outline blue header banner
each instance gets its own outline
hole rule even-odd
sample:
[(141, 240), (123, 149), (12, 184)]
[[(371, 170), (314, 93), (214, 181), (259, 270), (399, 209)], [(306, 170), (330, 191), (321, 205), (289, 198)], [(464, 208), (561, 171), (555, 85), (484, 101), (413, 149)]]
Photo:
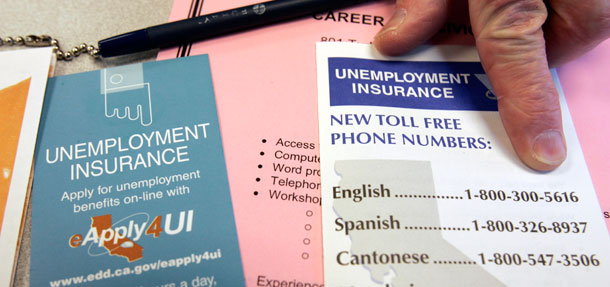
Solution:
[(497, 101), (485, 72), (479, 62), (409, 62), (385, 61), (337, 57), (329, 59), (330, 106), (352, 105), (393, 107), (421, 109), (445, 110), (497, 111)]

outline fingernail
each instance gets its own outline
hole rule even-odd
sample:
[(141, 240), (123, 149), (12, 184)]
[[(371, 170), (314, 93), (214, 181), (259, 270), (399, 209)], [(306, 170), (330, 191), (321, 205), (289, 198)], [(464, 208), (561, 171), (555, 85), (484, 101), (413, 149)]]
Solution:
[(541, 162), (547, 164), (552, 165), (556, 165), (561, 163), (565, 159), (566, 155), (566, 148), (564, 143), (563, 138), (560, 132), (556, 130), (548, 130), (543, 132), (536, 137), (534, 141), (533, 147), (534, 157)]
[(377, 37), (389, 32), (395, 31), (398, 27), (404, 21), (406, 14), (406, 10), (401, 8), (402, 9), (396, 9), (394, 13), (390, 19), (386, 24), (384, 27), (376, 36)]

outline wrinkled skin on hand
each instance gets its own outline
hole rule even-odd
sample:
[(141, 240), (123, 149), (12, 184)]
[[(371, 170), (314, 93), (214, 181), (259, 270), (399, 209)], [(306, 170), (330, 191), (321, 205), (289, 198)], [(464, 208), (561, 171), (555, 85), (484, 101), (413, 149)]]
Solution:
[[(530, 168), (541, 171), (552, 171), (565, 160), (567, 151), (563, 131), (558, 95), (553, 83), (549, 66), (559, 65), (575, 58), (590, 50), (610, 36), (610, 1), (604, 0), (468, 0), (468, 11), (477, 47), (483, 67), (488, 75), (498, 101), (498, 108), (505, 129), (518, 156)], [(396, 56), (407, 52), (429, 39), (439, 30), (446, 20), (451, 7), (461, 0), (397, 0), (394, 15), (375, 38), (374, 45), (383, 54)]]

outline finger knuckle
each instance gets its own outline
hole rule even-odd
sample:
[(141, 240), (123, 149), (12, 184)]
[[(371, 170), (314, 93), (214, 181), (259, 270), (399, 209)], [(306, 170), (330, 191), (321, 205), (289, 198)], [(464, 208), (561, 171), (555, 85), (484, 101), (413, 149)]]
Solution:
[(604, 39), (610, 36), (610, 2), (594, 0), (580, 2), (556, 4), (551, 3), (551, 6), (560, 21), (561, 32), (574, 41), (578, 41), (585, 45), (590, 43), (594, 43)]
[(610, 1), (604, 0), (590, 0), (584, 2), (589, 4), (586, 6), (587, 10), (583, 11), (582, 7), (578, 7), (583, 14), (584, 12), (587, 21), (582, 22), (588, 22), (595, 25), (591, 25), (591, 29), (598, 31), (603, 30), (608, 31), (610, 28)]
[(541, 31), (542, 26), (546, 20), (548, 15), (545, 4), (542, 0), (496, 0), (489, 1), (485, 9), (488, 9), (487, 13), (488, 17), (485, 22), (481, 37), (497, 39), (519, 39), (535, 33)]
[(604, 39), (610, 36), (610, 1), (604, 1), (603, 5), (600, 5), (600, 9), (598, 9), (594, 15), (590, 25), (589, 26), (589, 32), (591, 36), (597, 38), (597, 39), (602, 38)]
[(554, 123), (553, 119), (558, 118), (556, 117), (562, 113), (557, 98), (554, 93), (540, 92), (542, 91), (532, 92), (530, 91), (514, 97), (505, 97), (501, 99), (511, 106), (518, 115), (520, 119), (531, 123), (535, 123), (541, 126), (553, 124)]

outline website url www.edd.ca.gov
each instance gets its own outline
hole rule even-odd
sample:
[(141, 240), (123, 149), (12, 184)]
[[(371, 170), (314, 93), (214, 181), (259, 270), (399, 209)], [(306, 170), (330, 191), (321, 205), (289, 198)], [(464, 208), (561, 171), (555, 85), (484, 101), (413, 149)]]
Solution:
[[(142, 264), (131, 267), (125, 267), (112, 270), (111, 268), (103, 269), (91, 274), (77, 276), (56, 280), (49, 281), (49, 286), (54, 287), (61, 287), (79, 285), (80, 287), (84, 283), (91, 282), (113, 278), (129, 275), (140, 275), (149, 271), (154, 271), (167, 268), (176, 268), (185, 267), (191, 264), (198, 264), (202, 262), (219, 258), (221, 256), (214, 256), (214, 258), (210, 257), (208, 252), (203, 253), (194, 253), (187, 256), (165, 260), (160, 260), (150, 263)], [(215, 254), (220, 255), (220, 250), (216, 250)]]

